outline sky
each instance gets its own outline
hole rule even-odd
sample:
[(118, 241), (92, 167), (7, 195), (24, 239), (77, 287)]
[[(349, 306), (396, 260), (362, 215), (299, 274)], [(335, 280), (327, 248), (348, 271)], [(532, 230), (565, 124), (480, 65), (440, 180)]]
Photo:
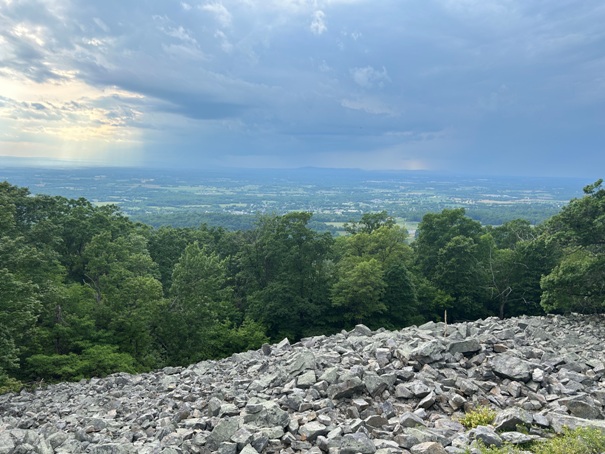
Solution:
[(257, 168), (316, 167), (423, 170), (512, 175), (604, 177), (605, 162), (605, 3), (601, 0), (169, 0), (0, 0), (0, 164), (15, 157), (55, 160), (63, 163), (201, 169), (220, 167)]

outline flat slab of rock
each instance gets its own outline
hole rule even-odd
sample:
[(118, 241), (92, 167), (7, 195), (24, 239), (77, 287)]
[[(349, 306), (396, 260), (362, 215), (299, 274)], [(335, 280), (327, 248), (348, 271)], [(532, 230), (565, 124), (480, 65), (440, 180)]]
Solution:
[(482, 348), (479, 340), (475, 338), (467, 339), (460, 341), (452, 342), (449, 346), (448, 351), (453, 354), (458, 353), (471, 353), (480, 351)]
[(535, 367), (536, 366), (510, 353), (503, 353), (495, 356), (491, 359), (490, 363), (494, 372), (498, 375), (502, 377), (525, 382), (529, 381), (532, 377), (532, 373)]
[(554, 413), (549, 415), (550, 425), (553, 430), (557, 433), (563, 433), (564, 428), (575, 429), (581, 427), (588, 427), (598, 429), (602, 431), (605, 435), (605, 420), (592, 420)]

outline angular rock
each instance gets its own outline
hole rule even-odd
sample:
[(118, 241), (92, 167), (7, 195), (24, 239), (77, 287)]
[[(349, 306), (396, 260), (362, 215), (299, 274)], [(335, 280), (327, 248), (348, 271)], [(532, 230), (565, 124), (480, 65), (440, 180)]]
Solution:
[(297, 386), (300, 388), (305, 389), (310, 387), (315, 384), (317, 380), (315, 370), (309, 370), (309, 371), (302, 373), (297, 379)]
[(0, 453), (5, 454), (7, 454), (12, 453), (15, 447), (15, 444), (13, 439), (8, 431), (2, 432), (4, 431), (0, 431)]
[(214, 428), (212, 432), (207, 439), (206, 444), (209, 449), (213, 450), (217, 450), (221, 443), (229, 441), (237, 431), (241, 424), (240, 418), (227, 418), (220, 421)]
[(418, 380), (415, 380), (407, 385), (407, 388), (413, 393), (414, 397), (423, 398), (430, 394), (432, 388), (423, 382)]
[(421, 344), (417, 347), (411, 352), (411, 358), (420, 361), (424, 363), (429, 363), (437, 361), (441, 359), (444, 348), (443, 344), (437, 340), (432, 340)]
[(448, 351), (452, 354), (461, 353), (465, 354), (468, 353), (472, 353), (480, 351), (482, 347), (478, 339), (474, 338), (467, 339), (460, 341), (456, 341), (449, 344)]
[(400, 416), (399, 422), (402, 427), (409, 427), (424, 426), (426, 425), (422, 419), (416, 414), (409, 412), (407, 412)]
[(267, 428), (276, 427), (286, 427), (290, 421), (290, 417), (288, 412), (281, 409), (277, 403), (272, 401), (267, 401), (262, 403), (262, 409), (256, 413), (244, 416), (244, 422), (252, 424), (258, 427), (263, 427)]
[(259, 454), (257, 450), (249, 444), (248, 443), (240, 452), (240, 454)]
[(530, 380), (535, 366), (532, 364), (514, 355), (507, 353), (503, 353), (497, 355), (491, 359), (490, 363), (495, 373), (500, 376), (514, 380), (519, 380), (525, 382)]
[(302, 438), (303, 436), (305, 440), (311, 442), (315, 440), (318, 436), (322, 435), (326, 435), (328, 432), (327, 427), (323, 424), (317, 421), (312, 421), (307, 423), (300, 427), (298, 431)]
[(444, 446), (449, 444), (449, 439), (440, 433), (431, 429), (425, 428), (415, 427), (417, 428), (408, 428), (404, 429), (403, 433), (408, 436), (411, 436), (413, 440), (417, 441), (411, 445), (427, 442), (436, 442)]
[[(222, 442), (218, 450), (218, 454), (237, 454), (238, 452), (238, 447), (236, 443), (224, 442)], [(163, 454), (163, 450), (162, 453)]]
[(363, 378), (363, 382), (371, 396), (375, 396), (379, 395), (387, 388), (387, 384), (384, 379), (376, 374), (372, 373), (366, 373)]
[(362, 432), (352, 434), (348, 434), (343, 437), (340, 446), (340, 454), (374, 454), (376, 451), (376, 447), (374, 443), (366, 434)]
[(503, 442), (502, 438), (497, 434), (493, 428), (486, 426), (478, 426), (471, 430), (469, 434), (470, 439), (480, 440), (484, 445), (489, 446), (493, 446), (498, 447), (502, 446)]
[(443, 446), (438, 443), (434, 442), (425, 442), (412, 446), (410, 450), (412, 454), (447, 454), (447, 452)]
[(412, 391), (404, 384), (398, 384), (395, 389), (395, 397), (405, 399), (409, 399), (413, 397), (414, 397), (414, 395)]
[(428, 409), (434, 405), (436, 401), (436, 397), (434, 393), (432, 392), (431, 392), (418, 403), (417, 408), (419, 408)]
[(507, 443), (515, 445), (524, 444), (529, 443), (540, 438), (536, 435), (531, 435), (519, 432), (511, 431), (513, 432), (503, 432), (499, 434), (502, 439)]
[(359, 377), (353, 377), (341, 383), (334, 384), (329, 386), (327, 392), (329, 398), (333, 400), (346, 398), (348, 397), (352, 397), (361, 393), (365, 390), (365, 385)]
[(310, 351), (305, 351), (298, 354), (292, 359), (287, 367), (287, 371), (291, 376), (295, 376), (299, 375), (305, 371), (315, 369), (316, 367), (316, 359), (314, 354)]
[(533, 417), (531, 413), (521, 408), (513, 407), (504, 410), (498, 413), (494, 421), (494, 424), (496, 431), (515, 431), (520, 426), (530, 427), (533, 422)]
[(562, 405), (565, 405), (573, 416), (586, 419), (602, 419), (601, 405), (598, 405), (589, 395), (581, 395), (563, 399), (559, 401)]
[(365, 418), (364, 422), (366, 426), (376, 428), (380, 428), (383, 426), (388, 424), (388, 420), (383, 416), (379, 415), (372, 415), (366, 418)]
[(368, 327), (362, 324), (359, 324), (355, 326), (355, 327), (350, 333), (351, 336), (363, 336), (368, 337), (366, 336), (371, 336), (372, 332)]
[(245, 427), (240, 427), (230, 438), (230, 440), (235, 443), (240, 451), (245, 446), (251, 442), (253, 438), (253, 434)]
[(92, 446), (88, 452), (91, 454), (132, 454), (136, 453), (134, 446), (117, 443), (106, 443), (108, 444), (103, 444)]
[(554, 413), (550, 413), (548, 417), (550, 422), (550, 427), (557, 433), (562, 433), (566, 427), (573, 430), (579, 427), (588, 427), (600, 430), (605, 434), (605, 420), (592, 420)]

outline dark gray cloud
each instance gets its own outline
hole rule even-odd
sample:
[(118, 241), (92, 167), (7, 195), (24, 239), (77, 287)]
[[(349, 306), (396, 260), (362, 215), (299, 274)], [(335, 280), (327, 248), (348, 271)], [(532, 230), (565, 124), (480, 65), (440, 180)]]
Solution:
[[(233, 165), (346, 165), (449, 169), (500, 173), (583, 174), (605, 167), (605, 26), (605, 8), (600, 1), (444, 0), (320, 0), (304, 2), (292, 0), (104, 1), (0, 2), (0, 76), (46, 83), (81, 82), (97, 90), (125, 90), (128, 97), (79, 101), (104, 113), (112, 125), (144, 130), (140, 143), (150, 159)], [(64, 110), (44, 113), (49, 103), (29, 99), (27, 116), (64, 115)], [(15, 109), (25, 109), (16, 95), (1, 92)]]

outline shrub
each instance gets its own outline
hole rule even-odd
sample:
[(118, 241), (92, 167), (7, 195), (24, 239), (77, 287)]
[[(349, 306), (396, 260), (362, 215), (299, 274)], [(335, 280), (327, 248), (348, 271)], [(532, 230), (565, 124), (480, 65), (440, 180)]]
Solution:
[(581, 427), (574, 430), (565, 430), (562, 435), (554, 438), (545, 443), (536, 445), (532, 451), (536, 454), (598, 454), (605, 451), (605, 434), (597, 429), (585, 427)]
[(496, 416), (496, 412), (490, 408), (486, 406), (480, 406), (466, 413), (464, 417), (460, 419), (460, 423), (467, 428), (471, 429), (481, 425), (487, 425), (492, 424)]
[(23, 388), (23, 384), (19, 381), (11, 377), (4, 375), (0, 375), (0, 394), (4, 394), (6, 393), (13, 392), (17, 393)]
[(536, 454), (597, 454), (605, 452), (605, 434), (597, 429), (584, 427), (573, 430), (565, 430), (562, 434), (544, 442), (534, 442), (528, 447), (519, 448), (514, 446), (508, 445), (498, 448), (479, 445), (478, 448), (480, 454), (521, 454), (529, 452)]
[(116, 372), (136, 373), (138, 369), (136, 362), (130, 354), (118, 352), (118, 347), (110, 345), (98, 345), (85, 349), (80, 356), (73, 353), (65, 355), (33, 355), (27, 359), (28, 366), (37, 379), (42, 378), (51, 382), (56, 381), (75, 381), (93, 376), (103, 377)]

